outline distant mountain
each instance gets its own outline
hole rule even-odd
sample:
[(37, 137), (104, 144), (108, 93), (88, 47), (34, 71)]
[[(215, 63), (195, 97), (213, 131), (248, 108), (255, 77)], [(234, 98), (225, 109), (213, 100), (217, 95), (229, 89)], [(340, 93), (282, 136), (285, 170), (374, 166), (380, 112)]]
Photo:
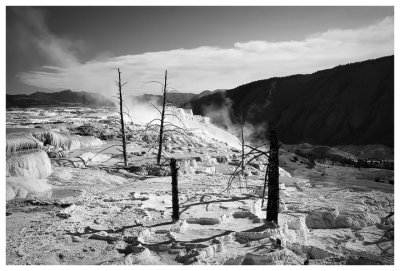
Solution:
[(32, 94), (28, 95), (23, 94), (17, 95), (6, 95), (6, 107), (30, 107), (53, 106), (96, 106), (100, 107), (107, 106), (115, 106), (114, 102), (99, 94), (81, 91), (82, 92), (74, 92), (70, 90), (65, 90), (63, 91), (50, 93), (42, 92), (36, 92)]
[[(168, 93), (167, 96), (166, 101), (167, 103), (171, 103), (177, 106), (180, 106), (193, 98), (197, 96), (197, 94), (191, 93)], [(143, 95), (137, 96), (131, 96), (132, 99), (142, 103), (150, 103), (150, 102), (161, 106), (163, 97), (162, 95), (144, 94)]]
[(193, 109), (194, 114), (209, 115), (221, 125), (226, 125), (226, 120), (222, 122), (212, 111), (226, 109), (227, 115), (233, 123), (237, 123), (241, 105), (243, 109), (243, 114), (246, 121), (258, 128), (257, 135), (263, 137), (268, 129), (276, 130), (281, 141), (287, 144), (296, 144), (306, 142), (316, 145), (352, 145), (383, 144), (390, 147), (394, 147), (394, 56), (386, 56), (378, 59), (343, 65), (309, 74), (266, 79), (242, 85), (237, 88), (210, 94), (187, 102), (184, 107)]
[[(167, 102), (179, 107), (186, 103), (190, 101), (194, 101), (200, 98), (222, 90), (218, 90), (212, 91), (207, 90), (200, 93), (201, 94), (187, 93), (168, 93), (167, 96), (166, 100)], [(144, 94), (143, 95), (137, 96), (131, 96), (132, 99), (138, 101), (138, 102), (147, 103), (151, 102), (160, 105), (162, 104), (162, 100), (163, 96), (162, 95)]]
[(209, 95), (221, 92), (225, 92), (227, 90), (225, 89), (218, 89), (213, 91), (207, 90), (206, 90), (197, 95), (190, 100), (190, 102), (194, 102), (194, 101)]

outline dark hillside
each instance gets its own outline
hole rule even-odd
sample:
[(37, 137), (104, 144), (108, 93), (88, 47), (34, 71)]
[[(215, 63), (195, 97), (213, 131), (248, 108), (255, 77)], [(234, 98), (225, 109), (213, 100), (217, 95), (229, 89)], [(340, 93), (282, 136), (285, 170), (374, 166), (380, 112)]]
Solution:
[(394, 55), (382, 58), (344, 65), (307, 75), (296, 75), (279, 78), (274, 78), (252, 82), (227, 91), (214, 93), (189, 102), (184, 107), (192, 108), (195, 114), (207, 114), (210, 107), (219, 108), (226, 107), (232, 120), (239, 115), (241, 103), (248, 122), (259, 127), (270, 127), (277, 130), (281, 141), (287, 144), (295, 144), (305, 142), (318, 145), (349, 145), (382, 144), (390, 147), (394, 146)]

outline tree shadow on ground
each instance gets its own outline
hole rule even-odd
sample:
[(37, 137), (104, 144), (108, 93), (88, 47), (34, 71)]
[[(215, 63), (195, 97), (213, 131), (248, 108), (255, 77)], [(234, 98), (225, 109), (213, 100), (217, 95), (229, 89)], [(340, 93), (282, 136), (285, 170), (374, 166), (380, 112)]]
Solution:
[[(204, 196), (201, 198), (200, 202), (198, 202), (182, 206), (179, 206), (182, 208), (179, 213), (181, 215), (191, 207), (201, 205), (208, 205), (212, 203), (218, 203), (231, 202), (249, 199), (254, 198), (258, 198), (257, 196), (253, 196), (249, 195), (250, 196), (242, 197), (238, 197), (227, 199), (223, 199), (208, 201), (204, 201)], [(170, 209), (173, 207), (166, 207), (166, 209)]]
[(140, 223), (133, 225), (128, 226), (124, 226), (118, 229), (102, 230), (93, 229), (88, 226), (86, 227), (85, 228), (83, 233), (76, 232), (66, 231), (66, 234), (72, 236), (76, 236), (80, 237), (84, 235), (97, 233), (101, 232), (105, 232), (110, 234), (115, 233), (122, 233), (124, 230), (138, 227), (153, 228), (161, 226), (171, 225), (177, 222), (177, 221), (172, 220), (172, 221), (165, 222), (151, 225), (145, 225), (141, 223)]
[(120, 233), (127, 229), (138, 227), (147, 227), (142, 224), (140, 223), (141, 224), (137, 224), (129, 226), (124, 226), (119, 229), (115, 230), (112, 229), (108, 230), (100, 230), (94, 229), (88, 226), (84, 228), (84, 232), (83, 233), (77, 232), (66, 231), (66, 234), (72, 236), (76, 236), (80, 237), (84, 235), (97, 233), (101, 232), (112, 233)]

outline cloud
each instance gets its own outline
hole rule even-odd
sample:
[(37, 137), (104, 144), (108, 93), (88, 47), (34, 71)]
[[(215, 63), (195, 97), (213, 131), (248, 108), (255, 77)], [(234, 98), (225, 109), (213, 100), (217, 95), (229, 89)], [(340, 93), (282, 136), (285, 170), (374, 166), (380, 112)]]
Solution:
[[(55, 63), (41, 69), (19, 74), (20, 80), (24, 83), (35, 87), (54, 88), (64, 88), (97, 92), (109, 96), (116, 90), (114, 81), (117, 77), (116, 68), (121, 68), (123, 80), (128, 82), (124, 90), (130, 95), (139, 95), (145, 93), (160, 93), (159, 85), (143, 85), (146, 81), (155, 80), (162, 80), (164, 72), (167, 68), (171, 85), (182, 92), (200, 92), (204, 90), (231, 88), (256, 80), (279, 76), (304, 73), (309, 73), (343, 64), (390, 55), (394, 54), (394, 18), (390, 16), (375, 24), (357, 29), (332, 29), (325, 32), (312, 34), (303, 40), (274, 42), (270, 41), (253, 41), (236, 43), (230, 48), (223, 48), (206, 46), (190, 49), (179, 49), (167, 51), (151, 52), (135, 55), (114, 56), (97, 58), (80, 64), (71, 52), (69, 43), (59, 39), (47, 31), (43, 31), (38, 47), (49, 47), (49, 57), (60, 64)], [(47, 30), (41, 23), (40, 28)]]
[(76, 55), (84, 46), (84, 42), (79, 40), (71, 40), (67, 38), (58, 37), (51, 32), (45, 22), (46, 14), (40, 9), (29, 7), (20, 7), (16, 8), (10, 8), (14, 21), (12, 25), (15, 28), (11, 30), (16, 34), (14, 43), (20, 46), (25, 53), (31, 53), (33, 50), (39, 53), (45, 60), (47, 62), (60, 67), (71, 67), (80, 64)]

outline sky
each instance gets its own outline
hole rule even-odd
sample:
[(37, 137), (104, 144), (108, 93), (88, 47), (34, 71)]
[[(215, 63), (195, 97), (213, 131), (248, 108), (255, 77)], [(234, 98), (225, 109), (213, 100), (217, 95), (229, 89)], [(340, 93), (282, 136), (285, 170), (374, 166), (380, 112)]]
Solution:
[(170, 86), (182, 92), (200, 93), (205, 90), (228, 89), (253, 81), (278, 76), (310, 73), (340, 65), (394, 54), (394, 7), (298, 7), (292, 6), (280, 7), (72, 7), (6, 7), (6, 94), (32, 93), (36, 91), (57, 91), (65, 89), (94, 92), (110, 97), (116, 92), (117, 67), (122, 71), (122, 80), (128, 83), (123, 87), (128, 95), (140, 95), (144, 93), (159, 94), (161, 90), (159, 85), (145, 83), (151, 81), (163, 81), (164, 71), (168, 69), (168, 81)]

